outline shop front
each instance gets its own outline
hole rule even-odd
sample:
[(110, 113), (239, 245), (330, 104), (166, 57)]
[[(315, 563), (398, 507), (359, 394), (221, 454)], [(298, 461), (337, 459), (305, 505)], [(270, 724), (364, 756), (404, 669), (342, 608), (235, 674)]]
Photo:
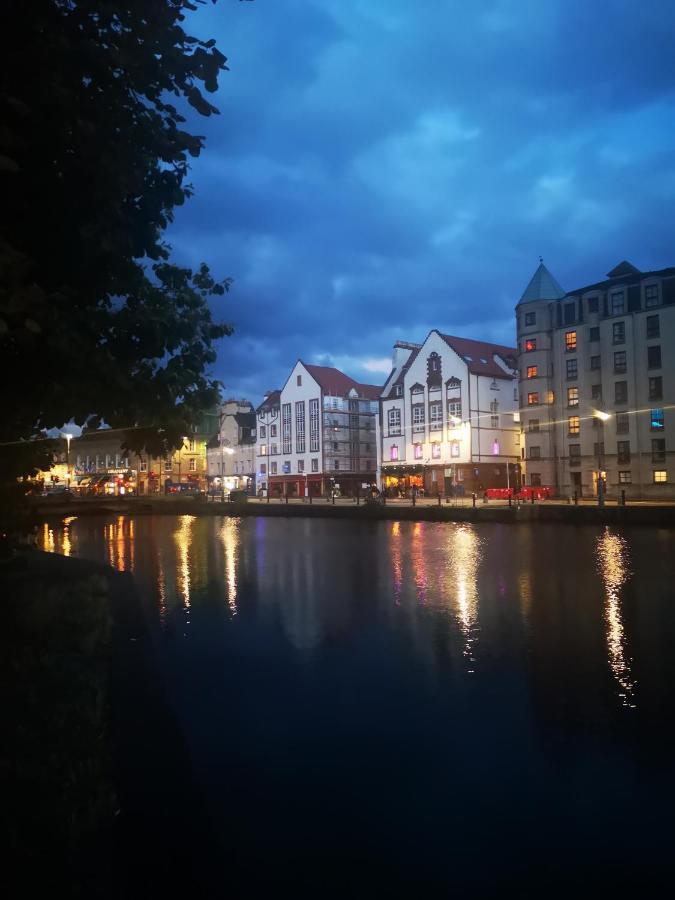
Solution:
[(322, 493), (322, 477), (318, 474), (309, 474), (300, 473), (293, 475), (277, 475), (269, 477), (269, 489), (271, 497), (286, 497), (290, 498), (319, 497)]
[(425, 467), (421, 465), (398, 465), (394, 466), (382, 466), (382, 488), (388, 498), (403, 498), (410, 497), (414, 491), (419, 495), (423, 495), (425, 488)]

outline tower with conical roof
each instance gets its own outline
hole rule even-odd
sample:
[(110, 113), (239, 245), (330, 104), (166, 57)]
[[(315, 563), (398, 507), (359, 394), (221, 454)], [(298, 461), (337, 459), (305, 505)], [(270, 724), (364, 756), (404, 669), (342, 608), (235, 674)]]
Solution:
[(524, 435), (523, 450), (527, 484), (558, 487), (553, 369), (553, 305), (566, 294), (540, 258), (540, 263), (516, 306), (519, 372), (519, 389), (521, 420)]

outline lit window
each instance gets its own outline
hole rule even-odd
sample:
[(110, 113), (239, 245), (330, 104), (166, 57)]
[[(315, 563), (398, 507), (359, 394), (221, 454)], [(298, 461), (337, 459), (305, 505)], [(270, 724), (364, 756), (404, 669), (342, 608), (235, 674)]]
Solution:
[(414, 459), (421, 459), (423, 455), (423, 445), (420, 443), (415, 443), (414, 448)]
[(568, 418), (568, 428), (569, 434), (573, 434), (575, 435), (580, 433), (580, 416), (572, 416)]
[(631, 471), (618, 471), (619, 484), (628, 484), (632, 483), (632, 475)]
[(537, 377), (538, 372), (538, 368), (535, 364), (535, 366), (528, 366), (526, 372), (526, 377), (529, 379)]
[(525, 352), (531, 352), (537, 350), (537, 343), (536, 339), (527, 339), (525, 342)]
[(494, 440), (493, 443), (492, 447), (492, 451), (493, 455), (499, 455), (500, 453), (500, 445), (498, 440)]
[(441, 459), (441, 444), (438, 442), (433, 442), (431, 446), (432, 448), (432, 458), (437, 459)]
[(460, 445), (458, 441), (453, 441), (451, 444), (451, 457), (459, 457), (460, 453)]
[(531, 392), (527, 394), (527, 401), (528, 405), (539, 405), (539, 392)]
[(399, 449), (397, 445), (392, 445), (390, 449), (390, 460), (395, 461), (399, 460)]
[(565, 333), (565, 348), (567, 352), (571, 352), (576, 350), (577, 346), (577, 331), (570, 331)]
[(651, 410), (650, 420), (650, 424), (651, 430), (662, 430), (664, 427), (664, 410), (661, 408)]
[(189, 458), (189, 471), (193, 471), (192, 472), (196, 471), (196, 460), (195, 458), (191, 458), (190, 460)]
[(667, 483), (667, 470), (653, 470), (653, 483), (657, 484), (658, 483)]
[(567, 389), (567, 403), (568, 407), (578, 407), (579, 403), (579, 389), (576, 387), (571, 387)]
[(554, 391), (550, 390), (547, 393), (547, 401), (546, 399), (547, 404), (552, 405), (555, 401), (555, 396)]
[(267, 455), (267, 445), (265, 444), (261, 444), (260, 451), (260, 455), (265, 456)]

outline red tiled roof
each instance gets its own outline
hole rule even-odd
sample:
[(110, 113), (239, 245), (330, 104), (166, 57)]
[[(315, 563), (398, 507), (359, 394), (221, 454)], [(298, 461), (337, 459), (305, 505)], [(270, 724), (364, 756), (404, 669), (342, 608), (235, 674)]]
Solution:
[[(495, 378), (509, 379), (513, 377), (506, 372), (494, 361), (493, 356), (499, 356), (509, 368), (517, 369), (517, 352), (515, 348), (438, 333), (442, 338), (459, 356), (463, 358), (472, 374), (485, 375)], [(480, 361), (484, 359), (485, 363)]]
[(325, 392), (332, 396), (347, 396), (352, 389), (356, 390), (359, 396), (369, 399), (378, 399), (381, 392), (381, 386), (362, 384), (357, 382), (336, 368), (332, 367), (302, 363), (304, 366)]
[(278, 407), (280, 402), (281, 390), (275, 390), (268, 393), (268, 394), (257, 408), (256, 412), (276, 406)]

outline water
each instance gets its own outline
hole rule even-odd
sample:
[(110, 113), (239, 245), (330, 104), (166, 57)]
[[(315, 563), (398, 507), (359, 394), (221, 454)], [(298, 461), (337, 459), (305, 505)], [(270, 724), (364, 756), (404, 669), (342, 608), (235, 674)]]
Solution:
[(43, 548), (100, 560), (134, 573), (141, 590), (157, 656), (223, 844), (223, 891), (232, 896), (254, 896), (283, 885), (309, 896), (388, 897), (405, 891), (413, 896), (491, 896), (508, 888), (521, 896), (594, 889), (604, 895), (630, 887), (642, 891), (672, 879), (673, 809), (675, 805), (675, 655), (674, 533), (664, 530), (307, 520), (123, 516), (66, 520), (43, 526)]

